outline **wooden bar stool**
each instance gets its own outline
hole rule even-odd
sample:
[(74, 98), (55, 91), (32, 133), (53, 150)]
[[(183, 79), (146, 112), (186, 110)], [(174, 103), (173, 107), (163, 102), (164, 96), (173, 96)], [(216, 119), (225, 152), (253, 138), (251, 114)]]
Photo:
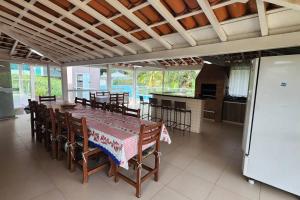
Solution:
[[(186, 102), (181, 102), (175, 101), (174, 104), (174, 124), (173, 128), (175, 128), (183, 131), (183, 134), (185, 134), (185, 131), (188, 130), (190, 134), (191, 130), (191, 110), (187, 109), (186, 104)], [(189, 115), (189, 119), (188, 123), (186, 120), (188, 114)], [(183, 116), (183, 122), (182, 119), (182, 114)]]
[[(158, 119), (157, 113), (158, 109), (162, 107), (158, 104), (158, 100), (155, 98), (149, 98), (148, 113), (148, 121), (150, 117), (151, 119), (151, 121), (159, 121), (160, 119), (159, 117)], [(153, 110), (153, 114), (152, 112)]]
[(144, 108), (145, 106), (149, 106), (149, 102), (147, 102), (145, 101), (143, 96), (139, 96), (140, 102), (140, 107), (139, 105), (141, 112), (141, 118), (144, 119), (146, 118), (149, 119), (149, 113), (145, 114), (144, 113)]
[[(172, 120), (172, 112), (174, 109), (172, 106), (172, 101), (170, 100), (161, 100), (161, 119), (165, 122), (166, 126), (171, 127), (174, 125), (174, 120)], [(165, 116), (166, 114), (166, 118)]]

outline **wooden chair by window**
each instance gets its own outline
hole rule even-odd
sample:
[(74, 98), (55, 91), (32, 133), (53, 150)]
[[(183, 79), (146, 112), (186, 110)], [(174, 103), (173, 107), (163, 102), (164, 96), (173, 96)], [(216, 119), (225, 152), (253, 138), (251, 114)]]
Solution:
[(84, 106), (88, 106), (92, 107), (94, 101), (92, 100), (83, 99), (83, 104)]
[(129, 102), (129, 92), (125, 92), (124, 94), (123, 92), (123, 104), (127, 106), (128, 108)]
[(120, 94), (118, 92), (117, 97), (117, 104), (122, 105), (124, 105), (124, 93)]
[[(70, 143), (69, 148), (68, 148), (70, 152), (67, 154), (71, 155), (71, 159), (70, 166), (71, 171), (75, 171), (75, 163), (79, 164), (82, 168), (83, 172), (83, 183), (87, 183), (88, 181), (88, 176), (97, 172), (104, 169), (108, 164), (108, 160), (106, 159), (102, 162), (92, 166), (93, 167), (89, 166), (90, 160), (92, 158), (94, 158), (101, 155), (105, 156), (105, 154), (98, 148), (91, 148), (88, 143), (88, 130), (85, 118), (78, 119), (71, 116), (70, 117), (69, 115), (68, 120), (70, 131)], [(81, 151), (81, 156), (77, 156), (79, 151)], [(80, 140), (77, 139), (80, 138)], [(76, 158), (79, 157), (81, 158)]]
[(90, 91), (90, 98), (91, 102), (93, 99), (94, 101), (96, 97), (97, 91), (95, 95), (95, 93), (91, 93)]
[(83, 104), (84, 99), (83, 98), (75, 97), (75, 103), (78, 104), (76, 103), (80, 104)]
[[(159, 176), (160, 142), (160, 137), (162, 126), (162, 122), (155, 123), (157, 124), (147, 126), (142, 124), (140, 131), (139, 139), (138, 144), (138, 155), (128, 161), (135, 166), (136, 170), (136, 179), (135, 181), (131, 179), (119, 172), (118, 167), (115, 168), (115, 182), (117, 182), (120, 177), (128, 183), (136, 188), (136, 197), (141, 197), (141, 183), (143, 182), (153, 174), (155, 181), (158, 181)], [(152, 168), (144, 164), (143, 165), (143, 160), (153, 154), (155, 159), (155, 164), (154, 168)], [(149, 172), (142, 177), (141, 172), (142, 168)], [(153, 144), (153, 145), (145, 150), (143, 150), (143, 147)]]
[(124, 107), (124, 113), (123, 114), (128, 116), (132, 116), (135, 117), (140, 118), (140, 109), (134, 109), (126, 107)]
[(56, 101), (56, 96), (55, 95), (53, 96), (39, 96), (39, 100), (40, 104), (42, 102), (52, 101)]
[(105, 102), (102, 102), (104, 103), (94, 101), (92, 105), (92, 107), (97, 109), (106, 110), (107, 107)]
[(113, 93), (111, 94), (110, 95), (110, 102), (109, 100), (110, 104), (117, 104), (118, 102), (118, 94)]
[(37, 120), (36, 118), (38, 102), (37, 101), (33, 101), (30, 99), (28, 99), (29, 107), (30, 111), (30, 115), (31, 129), (31, 134), (33, 139), (35, 137), (36, 129), (36, 120)]
[(108, 91), (104, 91), (103, 94), (103, 96), (110, 96), (110, 92)]
[(122, 105), (116, 104), (109, 104), (108, 106), (108, 110), (112, 112), (119, 113), (125, 114), (124, 113), (124, 108), (126, 108)]
[(67, 123), (69, 113), (65, 112), (66, 113), (61, 112), (57, 109), (56, 108), (55, 112), (57, 127), (57, 133), (56, 131), (57, 136), (56, 138), (57, 144), (54, 148), (56, 149), (56, 157), (59, 161), (60, 160), (63, 158), (64, 150), (64, 145), (68, 140), (69, 137), (68, 122)]

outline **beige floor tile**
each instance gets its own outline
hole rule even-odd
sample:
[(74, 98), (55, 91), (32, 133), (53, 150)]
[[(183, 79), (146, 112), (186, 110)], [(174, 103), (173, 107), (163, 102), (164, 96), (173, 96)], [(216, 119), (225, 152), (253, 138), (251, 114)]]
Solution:
[(181, 169), (184, 169), (194, 160), (195, 156), (192, 156), (186, 153), (175, 151), (172, 152), (172, 153), (165, 155), (167, 156), (162, 156), (162, 160), (163, 159), (167, 162), (168, 162), (173, 165)]
[(189, 200), (189, 199), (172, 190), (173, 189), (169, 189), (166, 187), (164, 188), (155, 195), (154, 198), (151, 199), (156, 200), (168, 200), (166, 199), (175, 200)]
[(54, 190), (44, 193), (32, 199), (33, 200), (65, 200), (65, 199), (62, 194), (58, 189), (54, 189)]
[(224, 189), (219, 187), (215, 187), (209, 196), (207, 200), (249, 200), (249, 199), (240, 195)]
[(260, 195), (260, 200), (297, 200), (298, 198), (296, 196), (286, 192), (270, 186), (263, 184), (262, 183)]
[(196, 200), (202, 200), (206, 199), (214, 186), (214, 184), (188, 173), (182, 173), (182, 174), (178, 176), (166, 186), (172, 189), (178, 193), (183, 195), (191, 199)]
[(253, 185), (249, 184), (247, 180), (242, 174), (242, 170), (241, 163), (238, 163), (232, 162), (225, 170), (220, 178), (216, 184), (220, 186), (235, 193), (239, 194), (248, 198), (252, 200), (258, 200), (259, 198), (260, 188), (260, 184), (261, 183), (257, 182)]

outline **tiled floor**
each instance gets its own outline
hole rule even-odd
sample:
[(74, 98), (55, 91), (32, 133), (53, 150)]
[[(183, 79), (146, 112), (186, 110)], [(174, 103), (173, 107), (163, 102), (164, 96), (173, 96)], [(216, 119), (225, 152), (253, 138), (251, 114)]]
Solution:
[[(295, 196), (259, 183), (251, 186), (241, 174), (241, 147), (242, 127), (228, 124), (216, 124), (212, 122), (204, 121), (202, 133), (183, 136), (176, 133), (171, 135), (172, 145), (162, 144), (162, 160), (159, 183), (149, 179), (142, 186), (142, 199), (202, 200), (290, 200), (297, 199)], [(135, 199), (134, 188), (121, 180), (117, 184), (103, 172), (91, 176), (88, 184), (82, 185), (80, 169), (71, 174), (66, 168), (65, 162), (52, 160), (42, 145), (31, 141), (29, 120), (28, 115), (23, 115), (17, 119), (0, 122), (0, 200), (41, 200), (86, 199), (90, 200), (97, 199)]]

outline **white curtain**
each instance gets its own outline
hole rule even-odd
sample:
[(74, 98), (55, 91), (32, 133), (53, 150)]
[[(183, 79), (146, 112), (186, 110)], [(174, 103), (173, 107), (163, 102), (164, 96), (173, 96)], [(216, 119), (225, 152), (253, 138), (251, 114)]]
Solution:
[(250, 72), (250, 68), (249, 64), (238, 64), (236, 65), (231, 67), (229, 81), (229, 94), (230, 96), (239, 97), (247, 97), (249, 80)]

